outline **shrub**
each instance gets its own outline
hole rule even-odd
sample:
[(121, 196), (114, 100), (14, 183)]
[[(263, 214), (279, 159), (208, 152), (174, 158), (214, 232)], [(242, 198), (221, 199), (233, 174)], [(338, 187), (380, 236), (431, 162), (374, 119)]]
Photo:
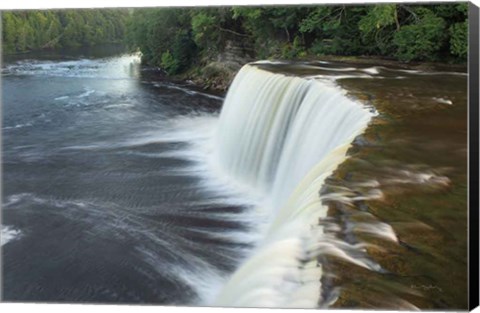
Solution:
[(170, 75), (177, 73), (178, 69), (178, 63), (168, 49), (167, 51), (162, 54), (161, 59), (161, 67)]

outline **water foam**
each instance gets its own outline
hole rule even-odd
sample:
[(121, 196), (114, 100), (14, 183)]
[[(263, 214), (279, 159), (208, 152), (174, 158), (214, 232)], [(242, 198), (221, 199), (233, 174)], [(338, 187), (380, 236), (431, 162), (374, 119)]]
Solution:
[(22, 233), (21, 231), (10, 226), (8, 226), (2, 225), (1, 233), (1, 237), (0, 244), (2, 246), (10, 242), (19, 238), (21, 238), (20, 237)]
[(84, 59), (61, 61), (37, 60), (22, 60), (11, 64), (7, 64), (2, 70), (2, 75), (40, 76), (55, 77), (82, 78), (95, 78), (118, 79), (127, 79), (137, 75), (141, 57), (137, 54), (131, 54), (118, 58)]
[(346, 153), (352, 140), (365, 129), (372, 115), (367, 109), (347, 98), (342, 90), (330, 83), (271, 73), (247, 64), (237, 75), (229, 90), (222, 110), (215, 144), (218, 148), (213, 158), (218, 166), (217, 170), (252, 193), (264, 195), (256, 210), (260, 219), (263, 215), (266, 219), (259, 230), (262, 237), (248, 259), (238, 268), (219, 291), (212, 304), (221, 306), (313, 308), (330, 301), (321, 297), (322, 264), (316, 260), (320, 255), (332, 255), (371, 270), (380, 270), (379, 266), (362, 255), (362, 247), (349, 244), (324, 231), (327, 223), (319, 223), (326, 218), (328, 208), (323, 202), (320, 192), (325, 180), (346, 157)]

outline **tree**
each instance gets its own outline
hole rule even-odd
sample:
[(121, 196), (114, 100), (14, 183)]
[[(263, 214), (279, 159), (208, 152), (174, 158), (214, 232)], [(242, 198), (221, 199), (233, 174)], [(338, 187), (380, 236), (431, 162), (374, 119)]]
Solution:
[(398, 9), (396, 4), (383, 4), (379, 5), (375, 5), (370, 7), (365, 15), (359, 21), (358, 26), (362, 34), (362, 42), (373, 49), (369, 49), (371, 53), (378, 53), (384, 55), (390, 54), (394, 51), (395, 47), (392, 40), (396, 32), (400, 31), (400, 24), (398, 14)]
[(450, 51), (452, 54), (464, 59), (467, 57), (468, 49), (468, 25), (467, 21), (460, 23), (456, 23), (450, 26), (449, 30), (450, 38)]
[(67, 47), (86, 46), (123, 40), (128, 13), (124, 10), (108, 9), (110, 10), (66, 10), (28, 11), (2, 12), (2, 28), (4, 52), (11, 53), (48, 48)]
[(372, 55), (399, 59), (403, 61), (426, 60), (465, 61), (467, 45), (466, 35), (468, 6), (464, 3), (415, 5), (400, 3), (356, 6), (349, 5), (297, 6), (271, 6), (177, 9), (165, 8), (159, 9), (135, 10), (127, 26), (127, 38), (131, 46), (140, 50), (143, 55), (142, 60), (147, 63), (168, 68), (170, 73), (185, 71), (205, 60), (215, 60), (217, 56), (231, 46), (231, 41), (253, 47), (253, 54), (258, 58), (295, 58), (311, 55)]
[(416, 23), (404, 26), (395, 34), (393, 42), (397, 47), (396, 55), (401, 61), (422, 60), (433, 60), (437, 59), (439, 50), (441, 49), (448, 33), (446, 30), (446, 24), (443, 18), (436, 16), (430, 11), (422, 8), (419, 12), (422, 15)]
[[(199, 10), (192, 14), (192, 22), (191, 20), (193, 34), (195, 43), (199, 46), (209, 49), (211, 43), (216, 44), (219, 42), (220, 32), (217, 28), (220, 22), (218, 17), (205, 10)], [(214, 45), (213, 48), (217, 46), (218, 45)]]

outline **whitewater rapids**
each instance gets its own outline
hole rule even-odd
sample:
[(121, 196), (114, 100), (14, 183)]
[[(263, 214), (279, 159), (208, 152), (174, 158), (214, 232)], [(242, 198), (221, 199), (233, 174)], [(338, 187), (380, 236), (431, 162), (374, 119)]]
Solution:
[(239, 188), (264, 199), (256, 209), (259, 218), (266, 217), (259, 231), (262, 238), (245, 262), (235, 271), (220, 290), (211, 305), (222, 306), (252, 307), (311, 308), (328, 305), (329, 299), (322, 299), (322, 265), (316, 259), (323, 254), (334, 255), (366, 268), (375, 269), (376, 265), (365, 258), (353, 256), (355, 248), (326, 233), (319, 222), (327, 216), (327, 206), (322, 204), (320, 192), (325, 180), (347, 157), (346, 153), (351, 143), (367, 126), (373, 114), (363, 106), (347, 97), (344, 91), (332, 83), (268, 72), (253, 65), (247, 65), (242, 68), (233, 81), (223, 105), (214, 145), (216, 149), (213, 156), (217, 171), (224, 175)]

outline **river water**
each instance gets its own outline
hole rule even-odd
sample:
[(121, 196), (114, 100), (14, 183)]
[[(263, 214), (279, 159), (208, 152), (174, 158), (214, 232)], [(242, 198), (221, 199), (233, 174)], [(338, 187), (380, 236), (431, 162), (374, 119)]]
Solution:
[[(189, 84), (166, 80), (158, 70), (140, 66), (139, 56), (109, 50), (45, 53), (5, 59), (2, 69), (2, 187), (3, 299), (7, 301), (94, 302), (211, 305), (230, 277), (251, 255), (262, 234), (259, 230), (273, 216), (264, 216), (256, 209), (263, 200), (225, 181), (212, 158), (217, 148), (213, 143), (224, 95), (208, 93)], [(327, 221), (336, 225), (330, 235), (339, 240), (334, 246), (363, 264), (375, 264), (368, 270), (333, 254), (320, 255), (317, 262), (323, 266), (322, 287), (317, 294), (329, 305), (344, 308), (465, 308), (466, 302), (466, 143), (466, 73), (442, 69), (414, 70), (395, 65), (312, 62), (295, 64), (262, 62), (257, 67), (345, 88), (345, 96), (364, 106), (373, 115), (370, 124), (348, 151), (349, 158), (338, 167), (322, 189), (324, 201), (330, 207)], [(448, 288), (451, 280), (459, 281), (458, 288)], [(261, 126), (251, 125), (252, 129), (266, 135)], [(262, 282), (260, 266), (254, 278)], [(292, 160), (300, 159), (291, 148)], [(311, 138), (319, 136), (312, 127)], [(305, 154), (313, 151), (304, 145)], [(443, 274), (446, 267), (451, 275)]]
[(234, 268), (242, 251), (250, 243), (239, 242), (227, 232), (243, 232), (248, 225), (233, 218), (241, 209), (230, 192), (208, 180), (199, 159), (208, 154), (209, 147), (204, 144), (216, 121), (222, 98), (187, 86), (166, 81), (153, 69), (140, 69), (139, 56), (124, 54), (107, 57), (105, 51), (72, 52), (70, 56), (52, 54), (32, 55), (19, 60), (6, 60), (2, 69), (3, 113), (3, 213), (2, 226), (3, 262), (3, 298), (8, 301), (70, 301), (147, 303), (198, 303), (198, 296), (204, 297), (222, 276)]

